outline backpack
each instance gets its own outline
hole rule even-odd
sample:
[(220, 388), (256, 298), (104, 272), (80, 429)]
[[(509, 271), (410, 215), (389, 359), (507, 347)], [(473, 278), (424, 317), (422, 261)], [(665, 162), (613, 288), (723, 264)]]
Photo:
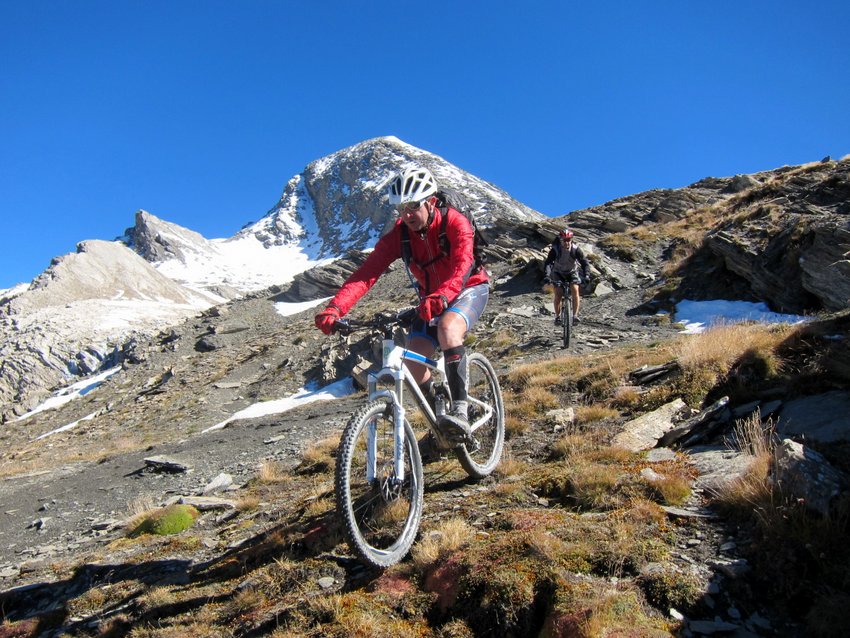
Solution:
[[(489, 244), (477, 225), (470, 205), (464, 196), (458, 192), (447, 188), (436, 191), (437, 207), (441, 213), (441, 223), (439, 237), (439, 242), (442, 254), (437, 257), (431, 262), (422, 266), (424, 268), (434, 261), (450, 254), (450, 243), (447, 236), (448, 208), (451, 207), (466, 217), (472, 227), (474, 235), (473, 246), (474, 265), (472, 273), (478, 272), (483, 266), (486, 261), (486, 257), (483, 253), (481, 247)], [(409, 228), (402, 222), (401, 229), (401, 257), (409, 273), (409, 266), (412, 255), (410, 245)]]

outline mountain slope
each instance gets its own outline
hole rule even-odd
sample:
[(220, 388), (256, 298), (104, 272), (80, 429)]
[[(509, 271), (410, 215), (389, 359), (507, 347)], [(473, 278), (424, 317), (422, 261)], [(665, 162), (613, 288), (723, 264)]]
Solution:
[(16, 296), (3, 305), (0, 353), (0, 405), (15, 405), (19, 411), (32, 403), (32, 393), (65, 382), (69, 377), (84, 376), (106, 365), (117, 364), (121, 348), (133, 335), (146, 334), (173, 324), (209, 306), (213, 302), (210, 298), (186, 289), (160, 273), (147, 262), (120, 243), (92, 240), (80, 243), (78, 252), (56, 258), (48, 269), (35, 279), (27, 291)]

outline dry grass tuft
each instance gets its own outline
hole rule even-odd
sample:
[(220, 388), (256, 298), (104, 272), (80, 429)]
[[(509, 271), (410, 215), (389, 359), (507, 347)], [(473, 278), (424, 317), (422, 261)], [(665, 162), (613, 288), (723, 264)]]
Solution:
[(575, 433), (570, 433), (556, 440), (552, 447), (552, 455), (554, 459), (568, 459), (581, 453), (593, 448), (593, 443), (585, 436)]
[(507, 386), (521, 391), (525, 388), (544, 385), (548, 386), (553, 384), (562, 385), (573, 378), (573, 372), (577, 367), (579, 359), (568, 356), (541, 362), (520, 365), (514, 368), (506, 375), (505, 382)]
[(612, 406), (622, 408), (633, 408), (639, 404), (641, 399), (641, 391), (637, 388), (633, 386), (623, 386), (615, 389), (612, 400), (611, 399)]
[(747, 512), (754, 511), (769, 512), (774, 509), (774, 491), (770, 479), (770, 473), (773, 462), (773, 425), (770, 421), (766, 427), (762, 427), (761, 420), (756, 413), (745, 419), (736, 422), (733, 438), (730, 442), (737, 449), (754, 457), (745, 473), (737, 479), (725, 485), (715, 497), (723, 509), (748, 518)]
[(154, 510), (159, 506), (154, 496), (150, 494), (145, 494), (136, 498), (128, 504), (128, 512), (131, 519)]
[(261, 499), (255, 494), (246, 494), (239, 498), (236, 504), (236, 510), (243, 513), (257, 510), (261, 503)]
[(508, 412), (505, 418), (505, 427), (506, 437), (509, 438), (520, 435), (528, 430), (531, 426), (531, 421), (528, 419), (509, 412), (510, 408), (507, 408)]
[(578, 406), (575, 411), (575, 417), (576, 423), (582, 425), (615, 418), (620, 416), (619, 410), (604, 405), (596, 403), (590, 405)]
[(257, 479), (261, 484), (269, 485), (272, 484), (284, 484), (290, 481), (292, 477), (284, 468), (281, 463), (271, 460), (266, 460), (261, 462), (258, 470)]
[(678, 361), (685, 370), (711, 368), (721, 373), (725, 373), (746, 353), (763, 358), (767, 363), (767, 372), (778, 370), (779, 364), (774, 352), (777, 347), (794, 328), (785, 324), (777, 325), (748, 324), (744, 323), (724, 324), (720, 323), (713, 326), (701, 333), (679, 341)]
[(519, 398), (521, 403), (529, 406), (531, 413), (538, 415), (548, 410), (559, 407), (560, 403), (559, 397), (553, 391), (546, 387), (538, 386), (533, 386), (523, 390)]
[(662, 503), (673, 506), (680, 505), (684, 503), (691, 494), (692, 477), (686, 474), (665, 474), (654, 480), (647, 481), (650, 486), (658, 495)]
[(415, 565), (419, 571), (424, 571), (440, 558), (444, 557), (471, 542), (475, 535), (475, 529), (464, 520), (459, 518), (452, 518), (424, 533), (423, 538), (414, 546), (411, 554)]
[(502, 479), (510, 477), (519, 477), (527, 470), (527, 463), (511, 456), (509, 452), (506, 452), (495, 470), (494, 475), (498, 478)]
[(302, 462), (301, 469), (305, 471), (318, 472), (324, 472), (333, 469), (335, 462), (334, 461), (340, 440), (340, 435), (335, 435), (327, 437), (316, 442), (302, 453)]

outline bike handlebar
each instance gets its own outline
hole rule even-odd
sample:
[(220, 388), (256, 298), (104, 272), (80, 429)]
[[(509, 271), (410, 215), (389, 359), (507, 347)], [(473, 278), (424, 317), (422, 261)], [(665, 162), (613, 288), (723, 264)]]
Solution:
[[(564, 280), (559, 280), (557, 281), (551, 281), (547, 284), (565, 290), (570, 286), (570, 283)], [(583, 277), (578, 284), (579, 287), (583, 292), (587, 286), (594, 280), (589, 277)]]
[(360, 329), (378, 329), (385, 333), (398, 325), (408, 327), (416, 317), (416, 307), (411, 307), (395, 312), (390, 312), (384, 311), (377, 313), (371, 320), (343, 319), (339, 319), (335, 321), (333, 328), (333, 332), (338, 332), (343, 335), (348, 335)]

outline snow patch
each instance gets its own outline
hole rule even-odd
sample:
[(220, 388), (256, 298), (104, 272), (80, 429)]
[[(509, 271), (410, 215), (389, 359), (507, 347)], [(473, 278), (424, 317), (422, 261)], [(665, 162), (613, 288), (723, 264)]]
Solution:
[(202, 431), (204, 433), (221, 429), (234, 420), (258, 418), (264, 416), (283, 413), (296, 407), (318, 401), (332, 400), (353, 394), (356, 390), (352, 379), (348, 378), (328, 385), (319, 389), (313, 389), (309, 386), (300, 389), (292, 396), (276, 400), (262, 402), (254, 404), (234, 414), (227, 419)]
[(684, 326), (683, 333), (692, 334), (699, 333), (716, 324), (749, 321), (768, 323), (799, 323), (810, 319), (805, 316), (772, 312), (764, 302), (754, 302), (719, 300), (700, 301), (682, 300), (676, 307), (674, 320)]

